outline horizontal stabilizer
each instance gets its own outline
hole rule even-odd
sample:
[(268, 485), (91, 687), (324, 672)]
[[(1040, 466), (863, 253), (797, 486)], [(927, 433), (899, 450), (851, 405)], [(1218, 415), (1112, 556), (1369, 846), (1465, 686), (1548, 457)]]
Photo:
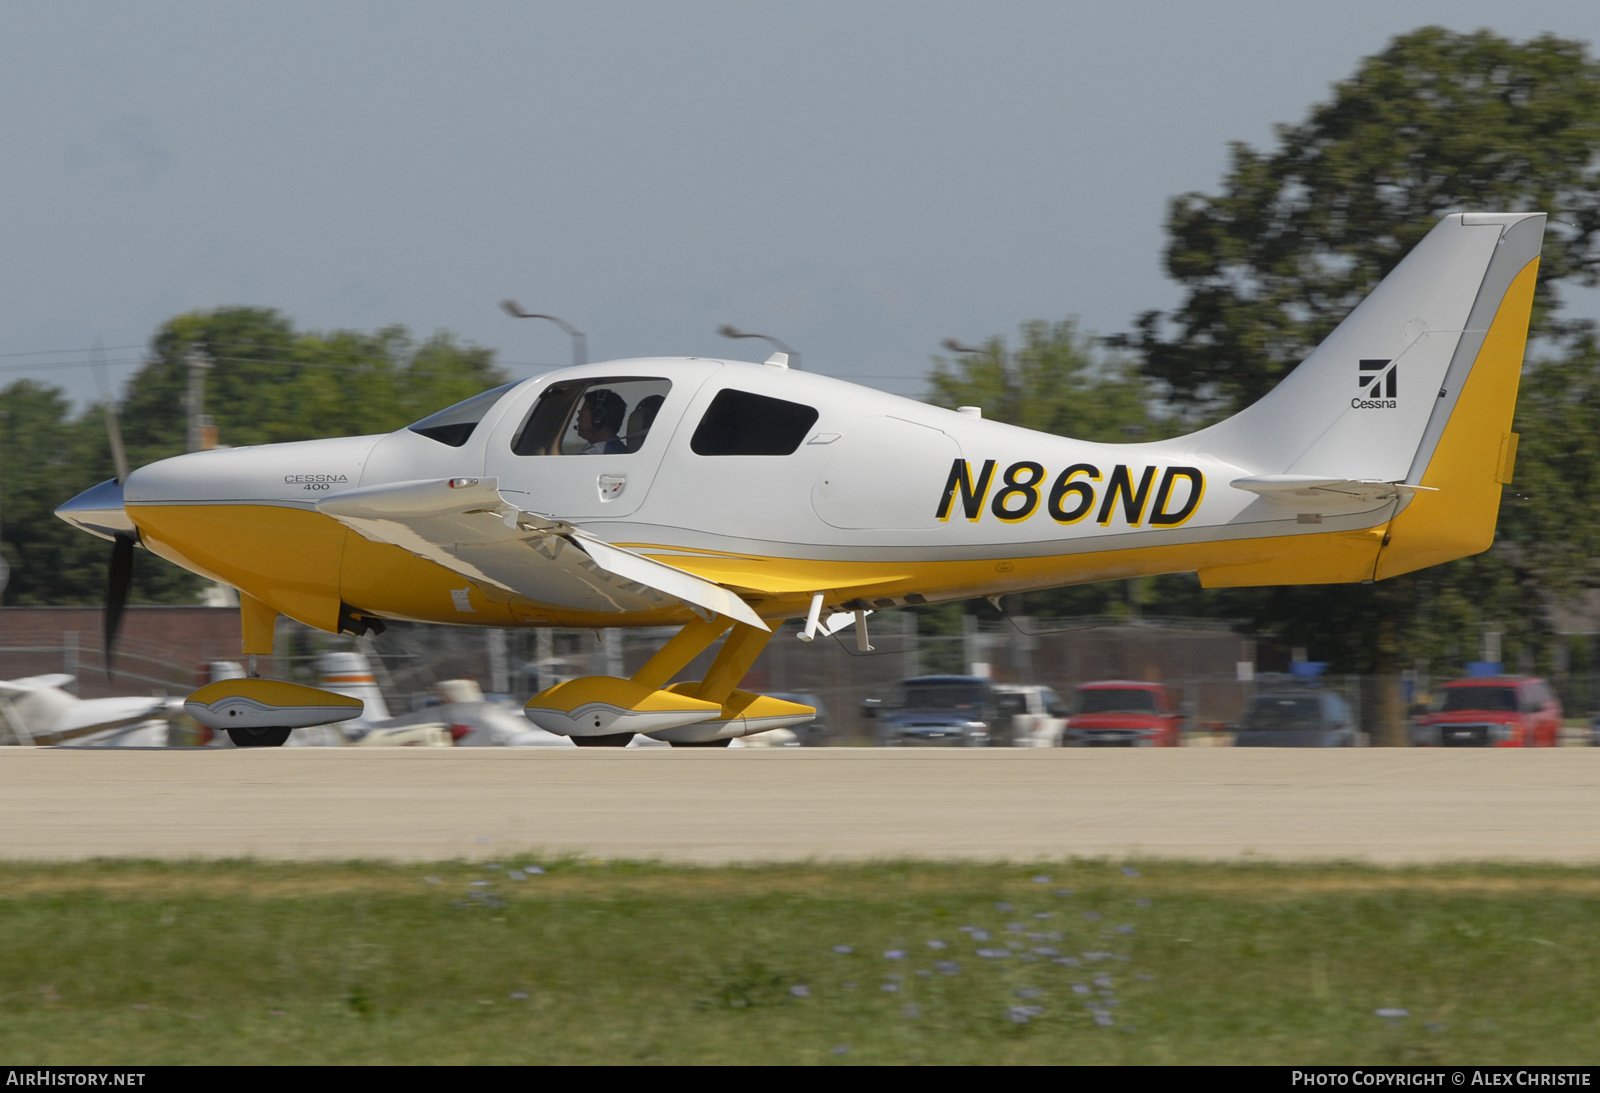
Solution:
[(0, 681), (0, 696), (19, 696), (47, 689), (61, 689), (72, 683), (76, 677), (70, 674), (57, 673), (47, 675)]
[(1230, 484), (1235, 488), (1251, 492), (1274, 502), (1292, 505), (1314, 503), (1323, 505), (1346, 503), (1382, 503), (1409, 496), (1417, 487), (1391, 482), (1331, 478), (1318, 476), (1285, 474), (1248, 477), (1233, 480)]

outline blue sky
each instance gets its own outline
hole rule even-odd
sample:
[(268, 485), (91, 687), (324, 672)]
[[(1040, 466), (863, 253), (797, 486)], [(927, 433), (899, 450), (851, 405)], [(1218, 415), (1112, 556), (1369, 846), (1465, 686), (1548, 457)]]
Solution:
[(568, 360), (566, 337), (548, 324), (513, 322), (496, 307), (508, 295), (585, 330), (593, 360), (652, 354), (766, 355), (715, 335), (723, 321), (776, 335), (803, 351), (806, 367), (915, 395), (942, 337), (977, 341), (1030, 319), (1074, 316), (1101, 334), (1125, 329), (1137, 312), (1177, 301), (1159, 266), (1166, 201), (1180, 192), (1215, 189), (1233, 139), (1263, 145), (1394, 35), (1429, 23), (1525, 38), (1544, 31), (1594, 41), (1600, 5), (1569, 3), (982, 3), (151, 3), (6, 4), (0, 11), (0, 382), (28, 374), (95, 396), (82, 348), (103, 338), (116, 380), (126, 379), (155, 326), (177, 312), (239, 303), (279, 308), (304, 327), (448, 329), (498, 351), (515, 376)]

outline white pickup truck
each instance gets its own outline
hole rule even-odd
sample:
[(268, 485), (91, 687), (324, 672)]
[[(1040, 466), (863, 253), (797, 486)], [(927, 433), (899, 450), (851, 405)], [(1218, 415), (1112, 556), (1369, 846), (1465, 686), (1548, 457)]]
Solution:
[(994, 743), (1017, 747), (1033, 747), (1048, 748), (1060, 746), (1067, 714), (1064, 704), (1052, 689), (1047, 686), (997, 683), (992, 687), (1001, 722), (994, 732)]

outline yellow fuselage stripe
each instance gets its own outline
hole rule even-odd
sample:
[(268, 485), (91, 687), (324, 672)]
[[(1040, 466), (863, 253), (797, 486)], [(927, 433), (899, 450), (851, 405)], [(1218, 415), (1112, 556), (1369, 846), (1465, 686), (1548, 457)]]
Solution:
[[(331, 632), (337, 627), (341, 602), (362, 613), (417, 621), (500, 626), (545, 625), (580, 627), (673, 625), (692, 617), (680, 606), (626, 615), (577, 611), (535, 603), (477, 583), (396, 546), (371, 542), (320, 513), (278, 506), (243, 504), (131, 505), (129, 511), (151, 549), (178, 564), (243, 591), (282, 613)], [(931, 602), (1197, 569), (1207, 585), (1242, 583), (1333, 583), (1371, 579), (1383, 526), (1358, 531), (1310, 533), (1042, 556), (976, 560), (865, 562), (662, 552), (654, 555), (661, 561), (716, 582), (749, 591), (758, 612), (769, 619), (804, 615), (811, 593), (822, 590), (835, 600), (898, 600), (917, 595)], [(462, 610), (451, 593), (466, 589), (468, 610)]]

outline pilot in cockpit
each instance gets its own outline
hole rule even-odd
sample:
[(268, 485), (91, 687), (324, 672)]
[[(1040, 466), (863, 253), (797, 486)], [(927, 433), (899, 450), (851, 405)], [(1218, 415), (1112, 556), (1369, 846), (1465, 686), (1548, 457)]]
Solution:
[(619, 454), (628, 451), (625, 442), (618, 436), (626, 411), (626, 403), (615, 391), (603, 388), (589, 391), (583, 397), (575, 430), (588, 444), (581, 454)]

